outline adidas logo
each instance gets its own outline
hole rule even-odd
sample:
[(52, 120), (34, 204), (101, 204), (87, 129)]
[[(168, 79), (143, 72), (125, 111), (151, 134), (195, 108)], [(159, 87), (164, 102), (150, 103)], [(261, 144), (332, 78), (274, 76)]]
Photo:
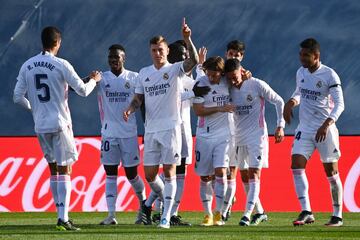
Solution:
[(146, 77), (145, 82), (149, 82), (150, 81), (148, 77), (147, 79)]
[(338, 150), (335, 148), (333, 152), (334, 153), (338, 153)]
[(60, 207), (64, 207), (64, 204), (63, 203), (59, 203), (58, 206)]
[(258, 156), (257, 159), (260, 160), (261, 160), (261, 156)]
[(217, 94), (217, 92), (215, 90), (211, 93), (213, 94)]
[(304, 81), (304, 79), (302, 79), (301, 82), (302, 84)]
[(179, 158), (179, 154), (177, 152), (174, 156), (175, 159), (178, 159)]
[(110, 88), (110, 84), (106, 84), (105, 87), (106, 88)]
[(138, 160), (138, 159), (137, 155), (134, 159), (134, 160)]

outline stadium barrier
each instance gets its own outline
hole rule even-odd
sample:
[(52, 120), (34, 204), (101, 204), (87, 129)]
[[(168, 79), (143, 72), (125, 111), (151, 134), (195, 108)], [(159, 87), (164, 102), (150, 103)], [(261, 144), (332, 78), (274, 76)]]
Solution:
[[(43, 158), (41, 150), (36, 137), (0, 137), (0, 211), (6, 212), (49, 211), (56, 211), (49, 187), (49, 172), (47, 163)], [(73, 188), (70, 206), (70, 211), (106, 211), (105, 188), (105, 173), (99, 161), (101, 142), (99, 137), (77, 137), (76, 141), (80, 159), (73, 165), (72, 184)], [(290, 166), (290, 160), (292, 137), (287, 136), (282, 144), (274, 144), (274, 140), (270, 136), (270, 143), (269, 168), (262, 171), (261, 189), (260, 198), (266, 211), (299, 211), (300, 207), (295, 193)], [(360, 136), (342, 136), (340, 140), (342, 156), (339, 163), (340, 174), (344, 187), (344, 211), (360, 212)], [(310, 197), (313, 211), (322, 211), (327, 212), (332, 210), (330, 195), (330, 188), (328, 183), (317, 152), (310, 159), (306, 170), (310, 185)], [(189, 166), (185, 184), (185, 190), (180, 207), (180, 211), (202, 211), (199, 190), (199, 178), (194, 171), (194, 164)], [(134, 211), (138, 209), (138, 203), (136, 196), (126, 178), (123, 169), (119, 169), (117, 211)], [(237, 183), (236, 202), (232, 210), (237, 211), (244, 210), (245, 200), (245, 195), (238, 175)], [(139, 138), (141, 157), (143, 148), (141, 136)], [(143, 169), (141, 165), (138, 170), (143, 177)], [(147, 185), (147, 194), (149, 190)]]

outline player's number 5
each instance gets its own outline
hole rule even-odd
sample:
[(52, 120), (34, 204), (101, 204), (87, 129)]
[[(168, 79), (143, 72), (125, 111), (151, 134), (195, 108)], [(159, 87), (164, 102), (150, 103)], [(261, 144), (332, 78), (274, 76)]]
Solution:
[(37, 95), (40, 102), (48, 102), (50, 99), (50, 89), (48, 85), (45, 83), (40, 81), (42, 80), (40, 79), (47, 80), (48, 78), (47, 74), (36, 74), (35, 77), (35, 85), (37, 90), (39, 90), (43, 89), (43, 93)]

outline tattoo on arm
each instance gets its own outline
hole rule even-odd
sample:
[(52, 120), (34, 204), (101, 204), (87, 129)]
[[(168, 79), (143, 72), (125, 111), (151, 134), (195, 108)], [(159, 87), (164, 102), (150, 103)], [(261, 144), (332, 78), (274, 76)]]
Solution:
[(134, 110), (138, 109), (141, 105), (143, 101), (144, 97), (144, 95), (142, 94), (135, 94), (134, 98), (133, 99), (130, 104), (130, 105)]
[(188, 46), (189, 55), (190, 57), (184, 61), (183, 66), (185, 72), (190, 72), (195, 65), (199, 62), (199, 57), (196, 49), (191, 39), (187, 40), (186, 39), (187, 48)]

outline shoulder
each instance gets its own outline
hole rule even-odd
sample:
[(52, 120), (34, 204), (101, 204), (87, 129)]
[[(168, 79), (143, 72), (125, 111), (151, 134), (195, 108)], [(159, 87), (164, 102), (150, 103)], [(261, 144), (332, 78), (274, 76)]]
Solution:
[(144, 67), (141, 69), (140, 70), (138, 74), (140, 76), (151, 74), (153, 71), (154, 73), (154, 69), (153, 65), (149, 65), (151, 66)]
[(330, 82), (340, 82), (340, 79), (338, 75), (335, 71), (335, 70), (325, 65), (321, 64), (321, 66), (320, 73), (325, 76), (326, 80), (328, 80)]

